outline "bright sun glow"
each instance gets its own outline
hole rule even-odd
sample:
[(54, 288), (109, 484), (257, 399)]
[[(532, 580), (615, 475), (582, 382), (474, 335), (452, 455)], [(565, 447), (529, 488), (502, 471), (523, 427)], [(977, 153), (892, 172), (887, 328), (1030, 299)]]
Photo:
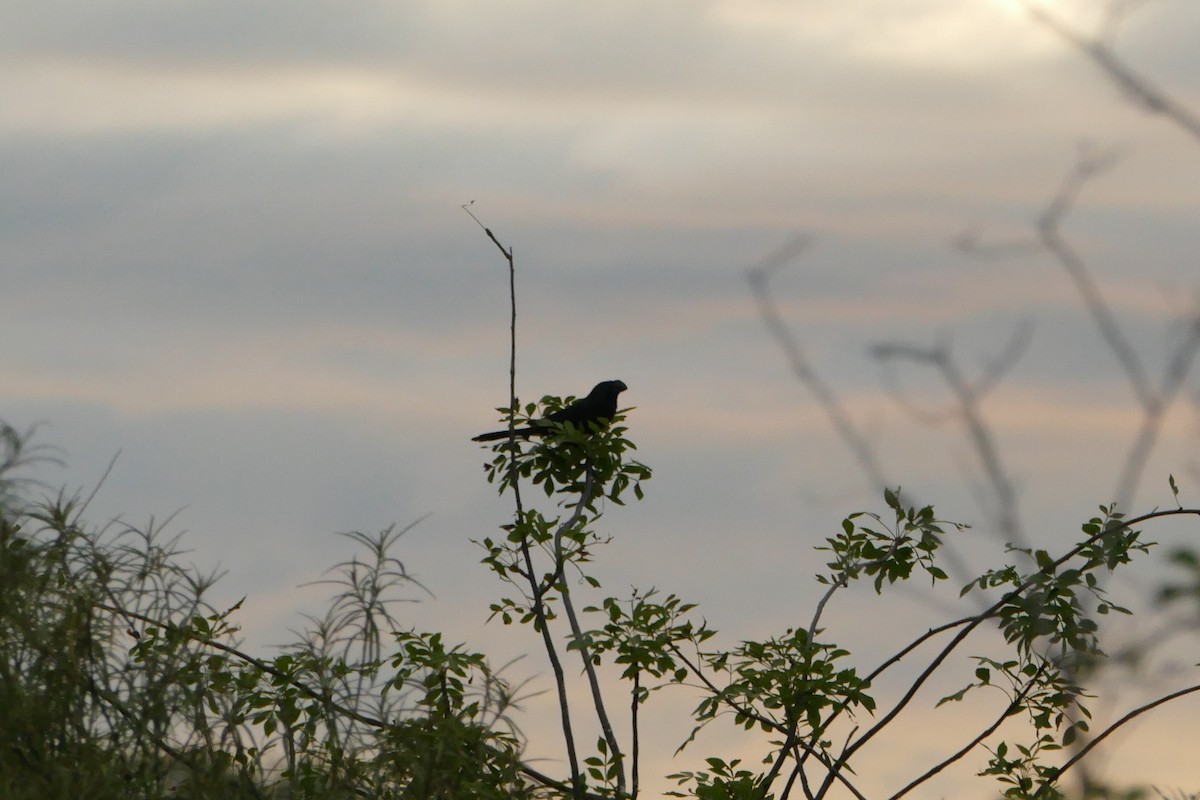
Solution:
[(712, 5), (709, 13), (716, 24), (773, 36), (787, 36), (803, 47), (820, 48), (865, 61), (902, 63), (934, 68), (965, 69), (993, 64), (996, 59), (1038, 54), (1055, 44), (1025, 16), (1029, 6), (1051, 8), (1062, 4), (1029, 0), (989, 0), (983, 3), (965, 3), (960, 0), (911, 0), (899, 4), (894, 0), (863, 0), (857, 3), (813, 8), (775, 0), (730, 0)]
[(1019, 0), (991, 0), (994, 4), (1003, 10), (1013, 13), (1017, 13), (1023, 11), (1025, 5)]

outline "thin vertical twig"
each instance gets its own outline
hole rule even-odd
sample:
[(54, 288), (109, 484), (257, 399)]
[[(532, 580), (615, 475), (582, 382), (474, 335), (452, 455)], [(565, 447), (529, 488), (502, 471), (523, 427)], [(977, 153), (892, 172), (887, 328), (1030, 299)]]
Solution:
[[(542, 586), (536, 574), (527, 536), (519, 545), (525, 564), (525, 576), (531, 585), (532, 606), (536, 619), (536, 627), (541, 634), (554, 676), (560, 711), (561, 722), (571, 775), (572, 794), (578, 800), (584, 796), (583, 776), (580, 770), (574, 737), (564, 671), (548, 623)], [(516, 447), (514, 434), (517, 403), (515, 384), (516, 366), (516, 330), (517, 316), (515, 278), (515, 262), (512, 248), (506, 248), (490, 230), (471, 211), (468, 203), (461, 207), (476, 222), (504, 256), (508, 265), (510, 296), (510, 394), (508, 424), (509, 435), (508, 446)], [(510, 484), (513, 490), (518, 522), (523, 521), (525, 515), (517, 475), (517, 460), (509, 455)]]

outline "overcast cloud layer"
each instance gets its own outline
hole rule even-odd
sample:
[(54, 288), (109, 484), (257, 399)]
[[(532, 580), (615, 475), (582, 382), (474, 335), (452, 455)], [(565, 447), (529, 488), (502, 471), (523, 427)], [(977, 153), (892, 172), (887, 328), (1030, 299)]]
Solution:
[[(744, 270), (801, 233), (811, 244), (774, 282), (776, 303), (825, 381), (876, 445), (889, 479), (977, 529), (968, 557), (998, 552), (979, 466), (958, 422), (918, 423), (895, 398), (936, 413), (952, 404), (934, 370), (912, 365), (888, 373), (867, 352), (876, 343), (951, 344), (967, 377), (980, 376), (1019, 330), (1031, 331), (1027, 351), (981, 406), (1015, 481), (1027, 533), (1059, 547), (1112, 491), (1141, 416), (1133, 393), (1062, 268), (1041, 251), (979, 259), (951, 246), (966, 231), (985, 243), (1023, 242), (1080, 153), (1116, 148), (1121, 158), (1085, 186), (1064, 228), (1155, 382), (1196, 301), (1200, 146), (1178, 127), (1142, 111), (1078, 51), (1004, 0), (545, 2), (239, 3), (7, 3), (0, 39), (0, 417), (19, 427), (46, 420), (40, 439), (65, 449), (69, 466), (42, 477), (89, 490), (121, 452), (92, 508), (97, 520), (121, 514), (136, 523), (174, 513), (198, 564), (228, 568), (221, 599), (248, 598), (242, 620), (254, 642), (279, 641), (323, 592), (297, 586), (349, 554), (334, 532), (422, 520), (405, 538), (404, 561), (438, 597), (412, 608), (413, 622), (484, 643), (502, 658), (535, 646), (482, 624), (490, 594), (471, 539), (489, 535), (511, 512), (481, 477), (485, 453), (469, 442), (507, 398), (507, 266), (462, 204), (516, 251), (519, 299), (519, 389), (524, 399), (586, 392), (598, 379), (623, 378), (640, 457), (657, 471), (644, 503), (609, 511), (602, 524), (615, 540), (597, 567), (612, 593), (650, 584), (690, 597), (733, 636), (762, 635), (809, 619), (820, 562), (811, 550), (845, 514), (881, 503), (810, 392), (796, 381), (757, 313)], [(1195, 2), (1149, 2), (1115, 31), (1116, 52), (1194, 113), (1200, 113), (1200, 12)], [(1183, 706), (1157, 717), (1112, 751), (1111, 774), (1195, 790)], [(1167, 503), (1166, 474), (1199, 498), (1194, 376), (1171, 408), (1139, 493), (1139, 509)], [(895, 616), (870, 598), (845, 599), (828, 624), (848, 625), (867, 662), (894, 649)], [(910, 742), (893, 743), (877, 758), (882, 781), (901, 781)], [(1096, 30), (1095, 3), (1046, 4), (1084, 33)], [(928, 604), (912, 597), (912, 630), (928, 625)], [(665, 760), (687, 728), (663, 734)], [(927, 796), (954, 796), (957, 776)]]

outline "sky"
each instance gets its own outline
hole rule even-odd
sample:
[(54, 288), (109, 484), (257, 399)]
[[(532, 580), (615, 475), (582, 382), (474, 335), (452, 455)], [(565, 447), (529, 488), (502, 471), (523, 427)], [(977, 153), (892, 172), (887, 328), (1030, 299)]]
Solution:
[[(507, 263), (463, 205), (514, 251), (520, 398), (585, 394), (599, 379), (625, 380), (629, 435), (654, 473), (644, 502), (607, 509), (599, 528), (612, 539), (595, 568), (612, 594), (650, 585), (692, 599), (732, 643), (807, 622), (819, 597), (820, 544), (849, 512), (882, 509), (882, 500), (808, 384), (797, 379), (754, 298), (746, 271), (802, 236), (806, 245), (771, 277), (772, 302), (819, 380), (870, 446), (886, 479), (973, 528), (957, 546), (969, 564), (1001, 556), (995, 492), (945, 379), (932, 364), (874, 358), (877, 344), (945, 348), (968, 383), (1007, 367), (976, 405), (1012, 491), (1024, 541), (1062, 550), (1099, 504), (1113, 500), (1145, 409), (1064, 266), (1037, 243), (1037, 220), (1081, 158), (1113, 155), (1111, 166), (1086, 180), (1060, 227), (1151, 385), (1158, 388), (1200, 302), (1194, 254), (1200, 249), (1200, 142), (1167, 118), (1145, 112), (1086, 56), (1010, 0), (675, 0), (587, 3), (420, 0), (384, 2), (6, 2), (0, 29), (0, 418), (61, 449), (64, 465), (42, 467), (42, 480), (90, 495), (93, 520), (170, 521), (200, 568), (225, 570), (213, 602), (247, 601), (239, 617), (249, 641), (266, 648), (321, 605), (327, 589), (306, 584), (353, 551), (336, 532), (410, 525), (397, 554), (434, 595), (405, 608), (415, 624), (482, 647), (540, 686), (548, 674), (529, 633), (483, 623), (496, 594), (473, 543), (509, 520), (512, 507), (485, 482), (473, 434), (494, 427), (509, 390)], [(1098, 32), (1131, 69), (1200, 115), (1200, 6), (1186, 0), (1150, 0), (1106, 30), (1097, 3), (1047, 1), (1040, 6), (1086, 37)], [(869, 668), (950, 610), (952, 599), (909, 590), (886, 602), (865, 591), (841, 595), (825, 618)], [(1161, 710), (1104, 751), (1104, 773), (1197, 791), (1186, 731), (1195, 700)], [(1185, 502), (1200, 503), (1196, 374), (1188, 372), (1170, 399), (1131, 508), (1171, 505), (1166, 476), (1175, 475)], [(946, 747), (933, 735), (899, 737), (874, 753), (862, 785), (880, 793)], [(664, 699), (654, 773), (693, 768), (702, 751), (668, 760), (687, 730), (685, 701)], [(917, 797), (954, 796), (970, 776), (950, 776)], [(953, 730), (928, 701), (910, 724)], [(1195, 529), (1163, 526), (1165, 546), (1195, 542)], [(1126, 587), (1134, 601), (1159, 574), (1151, 564)], [(746, 746), (728, 729), (706, 741), (715, 748)], [(1137, 692), (1120, 685), (1115, 711)], [(523, 727), (537, 732), (536, 700)]]

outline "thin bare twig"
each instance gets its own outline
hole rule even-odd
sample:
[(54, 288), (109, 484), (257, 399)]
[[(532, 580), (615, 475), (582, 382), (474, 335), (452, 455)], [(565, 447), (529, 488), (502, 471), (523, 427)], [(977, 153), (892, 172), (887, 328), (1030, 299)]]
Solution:
[(1125, 335), (1091, 275), (1082, 257), (1071, 248), (1061, 234), (1062, 224), (1085, 184), (1113, 166), (1119, 157), (1116, 148), (1093, 153), (1083, 152), (1063, 180), (1058, 190), (1038, 219), (1036, 226), (1043, 245), (1061, 264), (1073, 282), (1102, 337), (1118, 361), (1139, 403), (1148, 411), (1157, 407), (1158, 401), (1140, 358)]
[(1060, 776), (1078, 763), (1095, 747), (1106, 738), (1120, 728), (1137, 717), (1164, 704), (1184, 696), (1200, 691), (1200, 685), (1194, 685), (1163, 696), (1132, 710), (1110, 725), (1103, 731), (1092, 739), (1059, 768), (1056, 778)]
[(1044, 662), (1034, 676), (1030, 678), (996, 719), (968, 743), (939, 763), (935, 765), (889, 798), (889, 800), (898, 800), (916, 787), (930, 779), (952, 764), (960, 760), (995, 732), (1010, 717), (1009, 710), (1026, 696), (1046, 670), (1049, 662)]
[(850, 418), (836, 394), (822, 379), (808, 359), (799, 339), (784, 321), (778, 310), (769, 283), (774, 274), (797, 258), (808, 247), (809, 241), (806, 236), (795, 236), (776, 251), (745, 272), (759, 310), (759, 314), (768, 331), (781, 347), (794, 374), (813, 395), (871, 483), (871, 490), (881, 490), (887, 486), (882, 468), (869, 441)]
[(1026, 10), (1033, 19), (1046, 27), (1079, 50), (1107, 75), (1132, 101), (1150, 113), (1164, 116), (1200, 143), (1200, 118), (1134, 70), (1116, 55), (1104, 38), (1110, 38), (1120, 17), (1112, 13), (1106, 20), (1098, 37), (1088, 37), (1073, 29), (1039, 5), (1029, 0), (1021, 0)]
[[(1024, 536), (1018, 510), (1019, 503), (1016, 490), (1004, 466), (991, 430), (984, 421), (980, 405), (983, 394), (990, 390), (999, 378), (993, 374), (974, 385), (967, 381), (958, 368), (947, 347), (921, 348), (904, 344), (889, 343), (874, 346), (871, 353), (879, 360), (906, 359), (931, 365), (939, 372), (955, 399), (956, 414), (964, 425), (987, 481), (994, 495), (993, 512), (1000, 532), (1007, 542), (1024, 545)], [(1020, 350), (1010, 344), (1008, 357), (994, 362), (993, 371), (1007, 369)]]

